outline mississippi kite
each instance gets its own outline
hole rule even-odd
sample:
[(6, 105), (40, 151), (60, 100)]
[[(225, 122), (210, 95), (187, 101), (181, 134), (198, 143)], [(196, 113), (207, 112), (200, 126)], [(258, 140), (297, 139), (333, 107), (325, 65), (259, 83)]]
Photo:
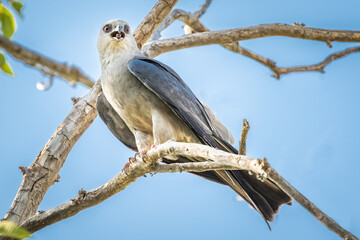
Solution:
[[(152, 147), (170, 140), (181, 142), (198, 143), (206, 145), (232, 153), (238, 152), (231, 144), (233, 139), (231, 134), (221, 123), (207, 107), (200, 103), (194, 94), (176, 72), (166, 65), (158, 61), (145, 57), (138, 48), (129, 26), (126, 22), (119, 20), (111, 20), (104, 25), (100, 31), (97, 44), (102, 72), (101, 78), (104, 95), (100, 95), (97, 105), (100, 116), (114, 135), (127, 146), (135, 151), (144, 153)], [(264, 182), (260, 181), (253, 175), (249, 175), (247, 171), (210, 171), (202, 173), (193, 173), (213, 181), (227, 185), (235, 191), (255, 209), (267, 222), (272, 220), (282, 204), (291, 204), (291, 198), (269, 179)], [(196, 161), (196, 159), (179, 158), (178, 162)]]

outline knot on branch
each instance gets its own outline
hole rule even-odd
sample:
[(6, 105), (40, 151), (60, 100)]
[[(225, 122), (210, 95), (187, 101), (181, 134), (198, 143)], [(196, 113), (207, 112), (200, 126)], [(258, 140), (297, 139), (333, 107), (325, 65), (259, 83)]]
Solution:
[[(267, 171), (269, 168), (270, 167), (266, 158), (262, 158), (264, 159), (257, 159), (257, 161), (254, 161), (253, 164), (253, 169), (257, 171), (253, 171), (256, 173), (256, 178), (261, 181), (264, 182), (268, 177), (268, 173)], [(249, 173), (251, 176), (253, 172), (250, 171), (249, 172)], [(251, 174), (250, 173), (251, 172)]]
[(21, 170), (22, 175), (26, 175), (28, 172), (28, 167), (20, 166), (19, 165), (19, 169)]
[(75, 198), (71, 199), (71, 200), (73, 204), (79, 203), (79, 201), (84, 200), (86, 196), (87, 192), (83, 189), (81, 188), (78, 193), (78, 194)]
[(58, 174), (55, 180), (54, 181), (54, 185), (57, 181), (58, 183), (60, 179), (61, 178), (59, 174)]
[(72, 97), (71, 99), (73, 103), (74, 106), (80, 99), (79, 97), (78, 97)]

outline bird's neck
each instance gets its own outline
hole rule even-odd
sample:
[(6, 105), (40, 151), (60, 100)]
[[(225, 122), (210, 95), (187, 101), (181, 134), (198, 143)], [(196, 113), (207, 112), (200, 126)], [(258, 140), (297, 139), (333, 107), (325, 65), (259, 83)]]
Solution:
[(107, 69), (110, 64), (116, 62), (118, 66), (127, 66), (127, 63), (132, 59), (137, 56), (143, 56), (143, 54), (137, 49), (129, 49), (125, 50), (121, 49), (116, 49), (115, 51), (111, 51), (109, 47), (104, 53), (100, 55), (100, 60), (103, 73)]

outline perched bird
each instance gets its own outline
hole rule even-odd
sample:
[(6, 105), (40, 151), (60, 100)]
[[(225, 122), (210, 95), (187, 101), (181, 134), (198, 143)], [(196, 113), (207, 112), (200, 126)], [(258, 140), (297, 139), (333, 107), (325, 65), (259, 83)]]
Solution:
[[(128, 147), (137, 152), (144, 153), (152, 147), (170, 140), (181, 142), (198, 143), (206, 145), (232, 153), (238, 153), (233, 146), (233, 138), (230, 132), (224, 127), (207, 106), (203, 105), (176, 72), (168, 66), (158, 61), (145, 57), (138, 48), (129, 26), (126, 22), (119, 20), (111, 20), (104, 24), (99, 33), (97, 44), (102, 71), (101, 78), (103, 94), (98, 97), (97, 106), (100, 116), (113, 134)], [(252, 206), (265, 220), (269, 227), (268, 221), (272, 221), (282, 204), (291, 204), (291, 198), (269, 179), (262, 182), (246, 171), (236, 170), (229, 171), (209, 171), (195, 174), (216, 182), (230, 187)], [(196, 159), (188, 159), (180, 157), (177, 162), (196, 161)], [(164, 159), (165, 163), (175, 162)]]

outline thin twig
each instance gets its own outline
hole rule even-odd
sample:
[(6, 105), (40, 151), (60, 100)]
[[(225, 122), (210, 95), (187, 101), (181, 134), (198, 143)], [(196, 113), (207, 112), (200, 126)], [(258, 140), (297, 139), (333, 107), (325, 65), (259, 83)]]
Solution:
[(281, 75), (288, 74), (294, 72), (303, 72), (314, 71), (324, 73), (324, 68), (328, 65), (333, 61), (346, 56), (353, 53), (358, 52), (360, 51), (360, 46), (356, 47), (348, 48), (344, 50), (333, 53), (326, 57), (322, 62), (312, 65), (300, 66), (284, 68), (285, 67), (276, 67), (272, 68), (275, 74), (276, 75), (272, 75), (278, 79), (279, 79)]
[(241, 132), (239, 143), (239, 150), (238, 154), (241, 155), (246, 155), (246, 146), (247, 136), (250, 129), (250, 126), (247, 120), (245, 119), (243, 119), (242, 131)]
[(4, 37), (5, 36), (0, 36), (0, 47), (5, 50), (15, 58), (23, 62), (28, 65), (33, 67), (39, 70), (44, 74), (53, 77), (55, 76), (63, 79), (68, 81), (72, 85), (78, 82), (82, 84), (91, 88), (95, 83), (88, 77), (79, 69), (73, 66), (69, 66), (65, 63), (60, 63), (37, 53), (22, 46)]
[(161, 32), (164, 30), (173, 23), (176, 19), (181, 18), (185, 18), (192, 19), (193, 22), (198, 21), (199, 18), (205, 13), (209, 6), (211, 2), (211, 0), (207, 0), (199, 9), (198, 11), (197, 11), (193, 14), (180, 9), (175, 9), (170, 12), (170, 13), (156, 30), (149, 40), (150, 41), (159, 40), (161, 37)]
[(194, 16), (198, 19), (205, 13), (212, 1), (213, 0), (206, 0), (206, 2), (201, 6), (199, 10), (194, 13)]
[(314, 217), (329, 229), (335, 233), (343, 239), (348, 240), (360, 240), (356, 236), (351, 233), (343, 228), (334, 220), (322, 211), (308, 199), (303, 195), (289, 183), (278, 173), (273, 168), (269, 168), (266, 172), (267, 172), (269, 178), (277, 184), (281, 189), (295, 200), (314, 216)]
[(142, 49), (142, 47), (156, 30), (170, 12), (177, 2), (179, 0), (159, 0), (151, 10), (147, 16), (146, 16), (135, 30), (134, 33), (134, 37), (138, 45), (138, 49)]

